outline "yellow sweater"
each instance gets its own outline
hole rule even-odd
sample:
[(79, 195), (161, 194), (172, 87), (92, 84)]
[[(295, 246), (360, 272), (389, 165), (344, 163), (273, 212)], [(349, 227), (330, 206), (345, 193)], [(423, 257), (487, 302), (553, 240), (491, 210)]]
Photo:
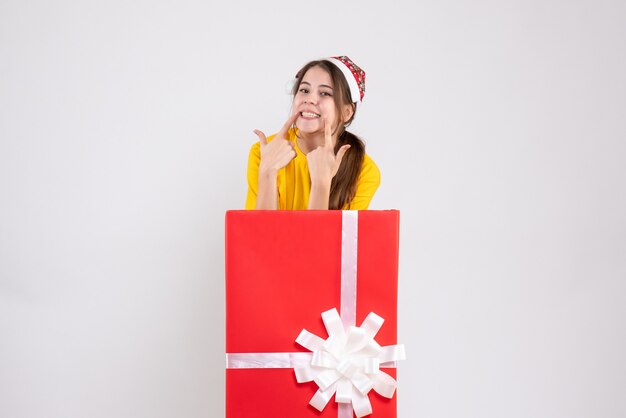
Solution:
[[(295, 128), (288, 131), (287, 139), (293, 142), (297, 155), (284, 168), (280, 169), (277, 176), (278, 198), (278, 209), (285, 210), (292, 210), (307, 209), (311, 185), (306, 156), (297, 146)], [(363, 165), (358, 179), (356, 193), (352, 201), (342, 209), (363, 210), (367, 209), (374, 194), (380, 183), (380, 172), (373, 160), (366, 154), (364, 158)], [(255, 209), (258, 187), (258, 173), (260, 161), (260, 143), (256, 142), (252, 147), (249, 155), (247, 177), (249, 185), (245, 207), (247, 209)], [(276, 135), (272, 135), (266, 139), (270, 141)]]

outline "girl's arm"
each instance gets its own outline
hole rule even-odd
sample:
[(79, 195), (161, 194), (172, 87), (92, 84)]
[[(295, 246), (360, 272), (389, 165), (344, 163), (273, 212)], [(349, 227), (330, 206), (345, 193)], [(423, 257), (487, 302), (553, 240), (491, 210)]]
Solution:
[(259, 210), (261, 209), (270, 210), (274, 210), (278, 208), (278, 196), (276, 183), (278, 170), (276, 169), (259, 169), (258, 178), (258, 191), (256, 201), (255, 209)]
[(327, 210), (329, 207), (329, 199), (331, 183), (332, 178), (326, 181), (324, 180), (312, 181), (308, 205), (308, 209), (318, 209)]

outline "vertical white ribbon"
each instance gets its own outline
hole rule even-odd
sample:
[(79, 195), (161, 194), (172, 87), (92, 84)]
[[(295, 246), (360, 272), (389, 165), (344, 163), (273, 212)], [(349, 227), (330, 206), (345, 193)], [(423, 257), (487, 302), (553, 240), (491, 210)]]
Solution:
[(354, 210), (346, 210), (342, 212), (342, 242), (341, 265), (341, 296), (340, 315), (345, 329), (356, 325), (357, 279), (358, 239), (358, 211)]
[[(340, 315), (345, 329), (356, 325), (357, 272), (358, 248), (358, 211), (346, 210), (342, 212), (342, 242), (341, 265), (341, 294)], [(338, 418), (353, 418), (353, 407), (351, 403), (338, 403)]]

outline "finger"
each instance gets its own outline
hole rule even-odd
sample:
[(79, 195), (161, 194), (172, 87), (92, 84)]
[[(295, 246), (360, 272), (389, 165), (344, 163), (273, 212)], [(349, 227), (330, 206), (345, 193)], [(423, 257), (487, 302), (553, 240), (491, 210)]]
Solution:
[(294, 112), (285, 123), (281, 129), (277, 134), (277, 137), (284, 137), (295, 121), (299, 116), (301, 112)]
[(281, 164), (280, 162), (281, 167), (284, 167), (285, 166), (292, 160), (296, 157), (296, 153), (294, 150), (290, 150), (292, 151), (280, 157), (282, 158), (280, 158)]
[(265, 135), (262, 131), (256, 130), (252, 131), (258, 136), (261, 144), (263, 146), (267, 145), (267, 140)]
[(339, 167), (343, 158), (345, 154), (351, 146), (348, 144), (341, 146), (337, 153), (336, 158), (336, 166)]
[(326, 116), (325, 115), (324, 119), (325, 141), (324, 146), (330, 149), (334, 149), (334, 144), (332, 138), (332, 133), (331, 124)]

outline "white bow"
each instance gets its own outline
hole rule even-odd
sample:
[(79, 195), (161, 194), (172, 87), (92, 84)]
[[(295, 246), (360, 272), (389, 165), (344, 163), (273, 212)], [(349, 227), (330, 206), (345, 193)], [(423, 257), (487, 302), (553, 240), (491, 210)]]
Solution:
[(333, 396), (338, 403), (351, 403), (356, 416), (360, 418), (373, 412), (368, 396), (369, 391), (373, 389), (382, 396), (391, 398), (397, 386), (395, 379), (379, 369), (396, 361), (405, 359), (404, 344), (382, 347), (373, 339), (385, 320), (371, 311), (360, 327), (350, 326), (346, 332), (336, 308), (334, 308), (322, 313), (322, 318), (329, 337), (325, 340), (303, 328), (295, 342), (313, 352), (310, 364), (303, 367), (294, 367), (297, 383), (314, 381), (320, 387), (309, 403), (321, 412)]

